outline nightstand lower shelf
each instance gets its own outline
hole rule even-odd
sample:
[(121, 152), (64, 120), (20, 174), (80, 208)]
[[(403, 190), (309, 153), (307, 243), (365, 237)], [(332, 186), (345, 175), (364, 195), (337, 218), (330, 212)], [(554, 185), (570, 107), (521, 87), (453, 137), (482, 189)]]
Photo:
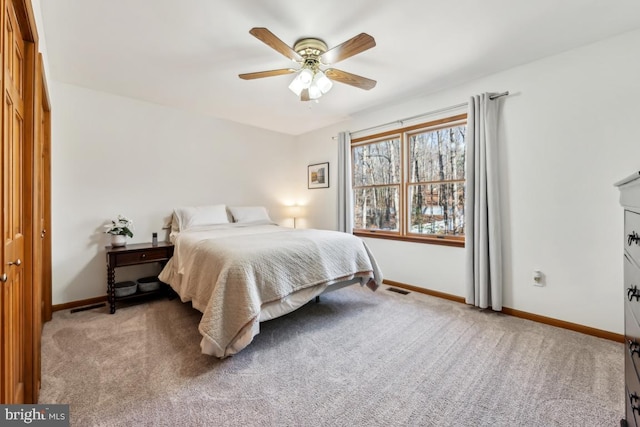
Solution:
[[(131, 295), (125, 296), (115, 297), (115, 302), (117, 307), (126, 306), (130, 305), (134, 303), (145, 302), (149, 300), (168, 297), (171, 298), (172, 292), (169, 285), (161, 282), (159, 289), (151, 291), (145, 292), (138, 291)], [(111, 313), (115, 312), (115, 308)]]
[(147, 292), (137, 292), (129, 296), (116, 297), (115, 292), (115, 269), (119, 267), (131, 266), (152, 263), (160, 263), (162, 267), (173, 255), (174, 246), (170, 243), (162, 242), (154, 246), (150, 243), (132, 244), (122, 247), (112, 247), (110, 246), (106, 248), (107, 268), (107, 296), (111, 315), (116, 312), (116, 302), (132, 302), (135, 300), (142, 300), (156, 296), (166, 295), (171, 296), (172, 294), (168, 285), (162, 283), (159, 289)]

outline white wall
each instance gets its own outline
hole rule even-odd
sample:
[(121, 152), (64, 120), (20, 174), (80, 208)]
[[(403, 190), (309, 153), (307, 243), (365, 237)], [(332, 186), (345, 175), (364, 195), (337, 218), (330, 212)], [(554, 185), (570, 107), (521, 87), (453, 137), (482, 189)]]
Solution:
[[(332, 137), (342, 130), (353, 131), (466, 102), (471, 95), (487, 91), (510, 91), (511, 95), (503, 101), (500, 139), (502, 212), (504, 231), (504, 306), (623, 334), (622, 261), (622, 210), (618, 202), (618, 192), (613, 183), (640, 169), (640, 139), (635, 133), (635, 124), (640, 113), (640, 58), (635, 53), (640, 42), (640, 30), (528, 64), (435, 94), (419, 96), (406, 102), (362, 113), (343, 124), (298, 137), (298, 163), (331, 161), (331, 189), (302, 191), (303, 197), (314, 208), (306, 226), (337, 229), (335, 212), (337, 145)], [(379, 261), (387, 279), (457, 295), (464, 296), (464, 249), (376, 239), (366, 239)], [(533, 269), (540, 269), (545, 275), (545, 287), (533, 287)]]
[(42, 54), (45, 72), (45, 76), (50, 76), (50, 72), (49, 67), (47, 50), (44, 26), (44, 23), (42, 18), (41, 11), (40, 0), (31, 0), (31, 3), (33, 11), (39, 38), (38, 43), (38, 51)]
[[(53, 303), (57, 304), (104, 295), (106, 288), (105, 247), (109, 242), (102, 226), (111, 218), (123, 213), (134, 220), (135, 230), (132, 243), (150, 241), (152, 232), (158, 232), (161, 239), (166, 235), (161, 230), (164, 218), (170, 215), (174, 207), (224, 203), (228, 205), (263, 205), (267, 207), (274, 221), (291, 226), (283, 206), (295, 199), (290, 155), (295, 148), (293, 137), (130, 99), (51, 81), (49, 87), (52, 99), (52, 189)], [(144, 272), (120, 269), (116, 272), (117, 280), (129, 279)]]

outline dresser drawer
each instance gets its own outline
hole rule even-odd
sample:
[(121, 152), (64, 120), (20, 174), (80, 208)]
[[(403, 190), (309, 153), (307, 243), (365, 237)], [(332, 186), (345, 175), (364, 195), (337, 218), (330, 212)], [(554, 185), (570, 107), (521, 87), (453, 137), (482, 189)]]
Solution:
[(626, 250), (636, 262), (636, 263), (640, 265), (640, 214), (626, 210), (624, 216), (625, 216), (624, 237), (624, 246)]
[(626, 408), (626, 420), (629, 426), (637, 426), (640, 419), (640, 383), (633, 367), (630, 361), (629, 353), (625, 351), (625, 376), (626, 388), (625, 392)]
[(636, 402), (632, 403), (632, 395), (629, 391), (629, 389), (625, 387), (625, 396), (626, 406), (625, 413), (626, 427), (638, 427), (636, 420), (636, 413), (634, 413), (633, 406)]
[[(629, 311), (625, 315), (625, 350), (628, 354), (634, 370), (637, 376), (640, 377), (640, 326), (634, 316)], [(629, 302), (627, 299), (626, 305), (628, 310)]]
[(640, 324), (640, 269), (636, 266), (634, 262), (630, 260), (628, 254), (624, 254), (624, 294), (628, 309), (633, 315), (636, 321)]
[(142, 263), (159, 261), (168, 260), (171, 255), (167, 249), (168, 248), (158, 248), (156, 249), (150, 249), (143, 251), (138, 251), (126, 252), (115, 254), (115, 260), (116, 266), (136, 265)]

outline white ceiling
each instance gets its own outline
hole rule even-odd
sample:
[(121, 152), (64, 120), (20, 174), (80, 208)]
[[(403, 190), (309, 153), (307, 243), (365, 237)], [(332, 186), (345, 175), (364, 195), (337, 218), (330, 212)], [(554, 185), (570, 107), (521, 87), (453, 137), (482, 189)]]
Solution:
[[(41, 0), (43, 30), (52, 79), (97, 90), (161, 104), (285, 133), (297, 135), (342, 121), (356, 113), (404, 98), (429, 93), (640, 27), (640, 0), (402, 0), (398, 1), (292, 0)], [(336, 68), (377, 80), (377, 86), (369, 92), (339, 83), (317, 103), (301, 101), (287, 89), (292, 75), (245, 81), (238, 78), (237, 74), (290, 67), (292, 62), (248, 33), (252, 27), (266, 27), (291, 47), (300, 37), (318, 37), (333, 47), (362, 32), (372, 35), (378, 43), (376, 47), (336, 64)]]

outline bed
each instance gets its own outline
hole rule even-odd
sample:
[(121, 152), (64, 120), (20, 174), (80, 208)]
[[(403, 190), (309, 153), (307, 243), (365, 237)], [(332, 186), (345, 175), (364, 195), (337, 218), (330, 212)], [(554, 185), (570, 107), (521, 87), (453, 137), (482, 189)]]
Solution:
[(302, 306), (322, 293), (357, 283), (375, 290), (382, 281), (382, 275), (375, 259), (361, 238), (346, 233), (324, 230), (287, 228), (273, 223), (264, 207), (229, 207), (216, 205), (196, 208), (182, 208), (174, 210), (170, 239), (175, 245), (174, 254), (160, 274), (160, 280), (170, 285), (183, 302), (191, 302), (193, 307), (203, 313), (199, 325), (201, 352), (222, 358), (235, 354), (247, 346), (260, 331), (260, 323), (286, 314)]

